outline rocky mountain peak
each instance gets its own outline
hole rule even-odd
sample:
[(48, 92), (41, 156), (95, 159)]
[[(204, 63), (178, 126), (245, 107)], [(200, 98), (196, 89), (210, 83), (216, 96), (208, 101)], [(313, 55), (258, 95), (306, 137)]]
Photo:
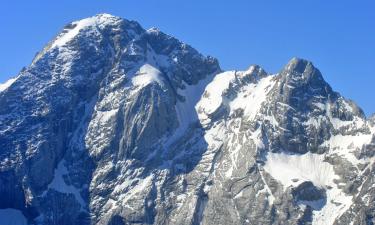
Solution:
[(242, 72), (242, 76), (251, 76), (255, 78), (256, 79), (260, 79), (265, 77), (269, 75), (261, 66), (257, 65), (251, 65), (247, 70)]
[(283, 80), (288, 83), (301, 84), (310, 84), (314, 86), (326, 86), (322, 75), (318, 69), (313, 65), (313, 63), (307, 60), (294, 57), (287, 64), (280, 73)]
[(100, 44), (101, 40), (108, 40), (112, 42), (116, 41), (117, 42), (124, 43), (139, 36), (146, 31), (136, 22), (128, 20), (108, 14), (102, 13), (104, 14), (98, 14), (92, 17), (86, 18), (72, 22), (64, 26), (61, 32), (50, 42), (46, 46), (42, 51), (37, 54), (33, 60), (32, 64), (36, 63), (40, 59), (47, 54), (49, 55), (54, 52), (54, 54), (64, 54), (65, 58), (66, 58), (74, 52), (81, 51), (86, 51), (88, 45), (93, 47), (100, 48)]
[(306, 69), (314, 68), (314, 67), (310, 61), (303, 59), (295, 57), (294, 57), (285, 65), (284, 70), (293, 71), (294, 71), (300, 74), (304, 73)]
[(31, 224), (89, 225), (162, 224), (201, 225), (218, 224), (350, 224), (365, 224), (363, 217), (373, 221), (374, 177), (373, 143), (375, 130), (361, 114), (360, 109), (331, 89), (311, 62), (294, 57), (279, 74), (270, 75), (258, 65), (250, 66), (248, 70), (222, 72), (216, 59), (202, 54), (187, 44), (154, 28), (145, 31), (138, 23), (107, 14), (101, 14), (69, 24), (38, 56), (31, 65), (21, 72), (15, 79), (0, 87), (0, 220), (11, 212)]
[[(274, 93), (280, 96), (278, 98), (285, 103), (297, 108), (305, 107), (305, 106), (309, 101), (309, 99), (319, 96), (322, 98), (334, 97), (336, 94), (332, 90), (329, 84), (324, 80), (322, 75), (318, 69), (310, 62), (306, 60), (297, 58), (292, 58), (288, 63), (279, 73), (277, 76), (278, 84), (276, 88)], [(319, 101), (321, 100), (315, 99)]]

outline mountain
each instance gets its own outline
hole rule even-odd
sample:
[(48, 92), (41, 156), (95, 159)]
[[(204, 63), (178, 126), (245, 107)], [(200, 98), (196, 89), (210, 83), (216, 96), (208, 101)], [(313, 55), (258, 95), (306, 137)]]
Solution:
[(344, 98), (327, 84), (319, 70), (309, 61), (293, 58), (278, 74), (269, 74), (259, 66), (253, 65), (246, 71), (222, 71), (216, 58), (204, 56), (188, 45), (154, 28), (145, 31), (138, 23), (107, 14), (101, 14), (69, 24), (35, 57), (31, 64), (0, 90), (0, 220), (7, 224), (116, 225), (139, 224), (262, 224), (373, 224), (375, 220), (375, 118), (367, 119), (361, 109), (353, 102)]

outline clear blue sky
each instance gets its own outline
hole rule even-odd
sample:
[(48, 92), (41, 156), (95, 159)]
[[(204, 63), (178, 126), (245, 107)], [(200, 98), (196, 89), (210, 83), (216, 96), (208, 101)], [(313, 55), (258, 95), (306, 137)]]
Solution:
[(305, 58), (314, 62), (334, 89), (342, 93), (345, 97), (355, 100), (368, 114), (375, 113), (375, 0), (356, 0), (331, 1), (323, 0), (300, 1), (261, 0), (257, 1), (243, 0), (224, 1), (218, 0), (129, 0), (66, 0), (62, 1), (40, 0), (1, 0), (0, 7), (1, 33), (0, 38), (0, 83), (11, 77), (16, 75), (22, 67), (28, 65), (35, 54), (69, 22), (104, 12), (138, 21), (144, 28), (157, 27), (166, 33), (170, 34), (191, 45), (201, 52), (218, 58), (223, 69), (245, 69), (252, 64), (258, 64), (270, 72), (277, 72), (293, 56)]

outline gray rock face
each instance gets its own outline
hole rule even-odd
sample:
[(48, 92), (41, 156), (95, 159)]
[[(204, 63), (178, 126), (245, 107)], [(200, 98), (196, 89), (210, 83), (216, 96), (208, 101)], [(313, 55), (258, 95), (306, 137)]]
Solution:
[(257, 65), (252, 66), (246, 71), (234, 71), (222, 72), (216, 59), (203, 56), (191, 47), (156, 29), (145, 30), (137, 23), (106, 14), (96, 16), (71, 23), (37, 55), (30, 66), (21, 72), (14, 82), (0, 92), (0, 210), (10, 208), (20, 210), (30, 224), (95, 224), (99, 225), (154, 224), (351, 224), (374, 224), (375, 168), (375, 129), (373, 119), (366, 119), (361, 109), (332, 90), (312, 63), (295, 57), (278, 74), (270, 75)]
[(324, 189), (321, 189), (315, 186), (314, 185), (312, 182), (308, 181), (302, 183), (292, 190), (292, 194), (295, 200), (300, 201), (310, 202), (319, 201), (324, 201), (326, 198), (326, 194)]

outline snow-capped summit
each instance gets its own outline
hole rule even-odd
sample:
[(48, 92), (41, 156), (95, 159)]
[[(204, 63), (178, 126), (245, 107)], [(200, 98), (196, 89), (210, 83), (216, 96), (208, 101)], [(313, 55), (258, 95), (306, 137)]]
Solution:
[(17, 77), (13, 77), (15, 78), (11, 78), (4, 82), (5, 83), (0, 83), (0, 92), (4, 91), (5, 90), (14, 83), (17, 79)]
[(123, 19), (114, 16), (109, 14), (99, 14), (95, 16), (77, 21), (73, 22), (70, 24), (64, 27), (64, 29), (61, 34), (57, 36), (55, 40), (53, 42), (51, 48), (64, 46), (65, 45), (79, 34), (80, 31), (87, 29), (102, 29), (106, 26), (110, 25), (111, 26), (115, 25), (123, 21)]
[(221, 71), (217, 59), (201, 54), (190, 46), (155, 28), (145, 30), (138, 23), (107, 14), (98, 15), (71, 23), (37, 55), (30, 66), (20, 72), (15, 81), (10, 81), (0, 89), (0, 221), (18, 221), (30, 224), (95, 224), (99, 225), (150, 224), (363, 224), (374, 223), (375, 173), (375, 131), (373, 119), (366, 119), (361, 109), (332, 89), (312, 62), (294, 57), (278, 74), (268, 74), (261, 66), (253, 65), (244, 71)]

